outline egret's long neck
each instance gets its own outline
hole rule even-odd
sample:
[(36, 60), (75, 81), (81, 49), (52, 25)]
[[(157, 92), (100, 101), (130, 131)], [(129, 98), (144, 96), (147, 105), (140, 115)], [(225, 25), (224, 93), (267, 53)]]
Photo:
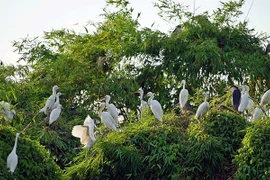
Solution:
[(110, 98), (106, 98), (105, 102), (107, 107), (109, 104)]
[(56, 103), (59, 104), (60, 103), (60, 99), (58, 95), (56, 95)]
[(186, 82), (184, 80), (183, 83), (183, 89), (185, 89)]
[(207, 102), (207, 96), (205, 96), (204, 101), (205, 102)]
[(98, 111), (99, 116), (101, 116), (102, 111), (104, 108), (105, 107), (100, 107)]
[(56, 89), (54, 87), (52, 91), (54, 97), (55, 95), (56, 97)]
[(20, 135), (16, 135), (14, 146), (12, 151), (16, 152), (17, 145), (18, 137)]
[(153, 100), (153, 97), (155, 96), (151, 95), (148, 100), (148, 104), (150, 105), (152, 100)]
[(141, 103), (143, 100), (143, 96), (144, 92), (140, 92), (140, 97)]

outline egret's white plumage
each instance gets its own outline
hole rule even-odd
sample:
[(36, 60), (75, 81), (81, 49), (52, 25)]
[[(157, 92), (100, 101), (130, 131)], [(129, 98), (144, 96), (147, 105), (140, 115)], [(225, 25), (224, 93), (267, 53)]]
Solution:
[(54, 122), (60, 117), (62, 106), (60, 103), (55, 109), (53, 109), (50, 115), (49, 119), (49, 123), (50, 125)]
[(209, 109), (210, 107), (209, 102), (207, 102), (207, 95), (205, 92), (204, 97), (205, 95), (204, 102), (200, 104), (196, 112), (195, 118), (198, 119), (199, 119), (205, 115)]
[(104, 103), (102, 103), (101, 102), (100, 107), (98, 112), (102, 122), (104, 123), (104, 125), (112, 130), (117, 130), (117, 129), (114, 119), (109, 112), (103, 112), (101, 111), (105, 108), (106, 104)]
[(260, 105), (262, 108), (264, 105), (268, 105), (270, 102), (270, 89), (266, 91), (261, 98)]
[(96, 141), (96, 139), (94, 131), (95, 124), (93, 119), (88, 115), (87, 116), (84, 122), (84, 125), (77, 125), (73, 127), (72, 131), (72, 135), (75, 137), (81, 138), (80, 139), (81, 144), (86, 145), (83, 147), (91, 148)]
[[(263, 114), (263, 110), (261, 108), (257, 107), (254, 109), (254, 111), (252, 119), (253, 121), (257, 120), (261, 118)], [(266, 105), (262, 108), (265, 109)]]
[(14, 115), (16, 115), (16, 111), (15, 110), (11, 110), (10, 105), (8, 102), (1, 101), (0, 104), (0, 114), (3, 114), (6, 119), (8, 120), (12, 120)]
[(142, 115), (142, 111), (149, 108), (149, 107), (146, 101), (143, 100), (143, 98), (144, 92), (142, 88), (141, 87), (134, 93), (139, 93), (140, 95), (140, 107), (139, 107), (141, 115)]
[(163, 114), (161, 105), (157, 100), (153, 100), (154, 96), (155, 95), (151, 92), (149, 92), (145, 95), (148, 96), (149, 96), (148, 103), (148, 104), (150, 107), (155, 117), (160, 121), (162, 121), (162, 116)]
[(11, 120), (13, 119), (14, 115), (16, 115), (16, 111), (14, 110), (10, 110), (12, 111), (6, 111), (5, 116), (6, 114), (6, 119)]
[(56, 96), (56, 100), (53, 106), (52, 105), (52, 110), (56, 108), (60, 103), (60, 98), (59, 97), (63, 94), (61, 92), (57, 92)]
[(54, 85), (52, 89), (52, 94), (47, 100), (44, 107), (38, 112), (44, 112), (45, 115), (48, 115), (51, 110), (52, 112), (52, 108), (55, 102), (57, 88), (58, 89), (60, 88), (56, 85)]
[(246, 91), (246, 86), (242, 85), (241, 88), (242, 86), (242, 90), (241, 95), (242, 93), (241, 97), (240, 104), (238, 108), (239, 113), (240, 112), (242, 112), (247, 108), (249, 101), (249, 96)]
[(16, 153), (18, 138), (20, 134), (21, 133), (16, 133), (16, 136), (14, 146), (10, 154), (8, 155), (7, 160), (7, 166), (9, 169), (12, 174), (15, 170), (17, 166), (18, 162), (18, 157)]
[(5, 113), (5, 111), (10, 111), (10, 104), (6, 102), (2, 101), (0, 103), (0, 113)]
[(108, 95), (106, 95), (105, 98), (106, 106), (108, 111), (113, 118), (116, 125), (118, 122), (118, 114), (117, 109), (114, 104), (110, 103), (109, 102), (111, 97)]
[(182, 80), (180, 84), (182, 86), (183, 84), (183, 87), (179, 94), (179, 98), (180, 108), (182, 108), (182, 110), (187, 102), (188, 98), (188, 96), (189, 94), (187, 89), (185, 89), (186, 81), (184, 80)]
[(249, 111), (250, 112), (251, 110), (252, 112), (254, 108), (254, 104), (255, 105), (253, 101), (250, 97), (249, 94), (249, 90), (250, 90), (249, 86), (246, 85), (245, 88), (246, 93), (248, 96), (248, 103), (245, 109)]

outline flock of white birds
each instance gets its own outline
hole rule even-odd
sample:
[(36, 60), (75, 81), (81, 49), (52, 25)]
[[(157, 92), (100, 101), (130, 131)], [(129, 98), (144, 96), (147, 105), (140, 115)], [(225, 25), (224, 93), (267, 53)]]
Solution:
[[(249, 111), (253, 111), (253, 120), (256, 120), (262, 117), (264, 111), (266, 111), (266, 107), (270, 102), (270, 90), (266, 91), (261, 98), (260, 104), (255, 108), (255, 104), (249, 95), (249, 87), (244, 85), (240, 87), (242, 88), (241, 97), (238, 97), (239, 101), (236, 106), (241, 114), (246, 110)], [(81, 144), (83, 144), (85, 148), (91, 148), (97, 140), (96, 133), (93, 129), (96, 127), (93, 119), (87, 114), (83, 125), (77, 125), (73, 127), (72, 131), (72, 135), (80, 139)], [(98, 110), (98, 114), (101, 120), (106, 127), (114, 131), (118, 131), (118, 112), (116, 106), (110, 102), (110, 96), (106, 94), (105, 98), (105, 102), (101, 102)], [(44, 107), (38, 112), (43, 112), (47, 116), (45, 119), (49, 120), (49, 126), (59, 119), (61, 112), (62, 106), (60, 103), (60, 97), (62, 93), (56, 91), (60, 88), (56, 85), (52, 89), (52, 94), (47, 100)], [(144, 92), (142, 88), (139, 88), (135, 93), (140, 93), (140, 104), (139, 109), (142, 117), (142, 112), (146, 109), (150, 108), (155, 117), (160, 121), (162, 121), (163, 112), (161, 104), (156, 100), (154, 100), (154, 93), (149, 92), (145, 95), (149, 97), (148, 102), (143, 100)], [(14, 146), (11, 152), (7, 158), (7, 166), (12, 174), (15, 170), (18, 163), (18, 157), (16, 153), (17, 144), (20, 133), (17, 133), (16, 136)], [(16, 113), (11, 107), (9, 103), (2, 101), (0, 103), (0, 114), (4, 115), (6, 119), (11, 120)], [(209, 102), (207, 102), (207, 93), (204, 93), (205, 99), (198, 107), (195, 115), (195, 119), (200, 119), (206, 114), (210, 107)], [(189, 94), (188, 90), (185, 88), (186, 82), (185, 80), (182, 80), (180, 85), (183, 86), (179, 94), (179, 100), (180, 108), (184, 109), (187, 103)], [(232, 104), (236, 101), (232, 99)], [(103, 111), (106, 107), (107, 111)], [(239, 90), (237, 88), (233, 90)], [(235, 104), (233, 104), (233, 105), (235, 109)]]

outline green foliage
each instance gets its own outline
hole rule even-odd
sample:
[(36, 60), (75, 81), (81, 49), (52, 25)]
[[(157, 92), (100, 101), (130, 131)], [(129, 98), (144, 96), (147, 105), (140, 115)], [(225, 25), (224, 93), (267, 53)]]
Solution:
[(248, 125), (246, 119), (243, 117), (234, 113), (229, 112), (225, 112), (211, 111), (208, 116), (204, 119), (205, 123), (205, 131), (209, 134), (216, 137), (219, 137), (222, 143), (222, 147), (226, 157), (228, 158), (232, 158), (236, 153), (236, 151), (240, 148), (241, 142), (245, 134), (245, 129)]
[(239, 150), (233, 161), (238, 167), (237, 171), (235, 175), (235, 179), (270, 179), (270, 165), (269, 167), (270, 161), (270, 119), (268, 118), (264, 120), (259, 120), (252, 123), (250, 127), (247, 128), (245, 137), (242, 142), (243, 146)]
[[(184, 146), (183, 141), (183, 123), (179, 123), (180, 119), (173, 115), (166, 117), (167, 121), (161, 122), (154, 122), (154, 119), (148, 115), (143, 118), (140, 122), (130, 124), (127, 128), (120, 132), (112, 132), (103, 137), (99, 137), (96, 143), (92, 149), (90, 149), (85, 160), (85, 150), (79, 156), (77, 164), (66, 169), (66, 178), (71, 179), (150, 179), (154, 178), (169, 179), (178, 179), (180, 176), (181, 167), (183, 163), (183, 154), (182, 154)], [(172, 126), (176, 124), (181, 126)]]
[(205, 129), (204, 122), (199, 121), (195, 121), (190, 124), (188, 130), (189, 138), (187, 144), (186, 155), (187, 153), (187, 159), (185, 162), (185, 175), (187, 179), (201, 179), (199, 178), (208, 179), (214, 179), (215, 172), (222, 166), (225, 159), (224, 155), (222, 152), (223, 147), (222, 146), (222, 142), (219, 138), (212, 135), (209, 135)]
[(240, 145), (245, 133), (244, 131), (247, 126), (246, 120), (242, 117), (233, 113), (228, 112), (210, 111), (206, 117), (199, 121), (192, 121), (188, 129), (189, 139), (187, 143), (188, 144), (187, 153), (186, 169), (187, 177), (191, 178), (191, 179), (203, 177), (207, 179), (213, 179), (223, 173), (223, 176), (228, 176), (227, 173), (231, 174), (231, 172), (234, 168), (231, 161)]
[(16, 131), (12, 128), (8, 126), (4, 126), (0, 125), (0, 150), (1, 154), (0, 159), (0, 163), (2, 171), (0, 173), (1, 178), (8, 179), (61, 179), (62, 174), (59, 167), (53, 160), (50, 156), (48, 151), (37, 141), (32, 140), (27, 137), (24, 137), (24, 134), (20, 134), (17, 147), (18, 163), (15, 173), (11, 174), (6, 166), (6, 160), (14, 145)]
[[(172, 36), (166, 32), (143, 27), (139, 23), (140, 13), (134, 15), (134, 11), (128, 0), (108, 0), (102, 16), (104, 21), (84, 26), (86, 33), (80, 34), (68, 29), (53, 30), (49, 32), (45, 32), (43, 37), (27, 38), (12, 42), (15, 49), (21, 56), (18, 61), (23, 61), (27, 64), (23, 66), (0, 66), (0, 99), (10, 103), (17, 113), (13, 122), (0, 121), (7, 125), (12, 125), (15, 130), (22, 129), (30, 123), (26, 132), (19, 139), (29, 146), (40, 150), (46, 158), (48, 166), (55, 167), (48, 158), (53, 159), (61, 168), (66, 170), (66, 177), (74, 179), (135, 179), (185, 179), (202, 178), (211, 179), (221, 172), (233, 171), (231, 161), (239, 147), (247, 125), (242, 117), (226, 112), (215, 112), (215, 108), (200, 122), (195, 121), (190, 124), (190, 117), (178, 116), (168, 113), (172, 111), (178, 112), (178, 98), (181, 80), (186, 79), (190, 104), (195, 107), (202, 99), (201, 92), (208, 91), (211, 97), (211, 109), (215, 106), (228, 105), (231, 94), (226, 92), (226, 86), (237, 83), (250, 84), (252, 97), (260, 97), (256, 93), (257, 88), (262, 92), (266, 87), (270, 87), (269, 74), (270, 60), (262, 47), (267, 38), (265, 34), (255, 34), (253, 29), (249, 29), (246, 21), (242, 22), (238, 21), (244, 1), (235, 1), (221, 2), (222, 6), (211, 14), (207, 12), (200, 14), (190, 12), (186, 6), (171, 0), (158, 0), (155, 5), (159, 10), (159, 15), (169, 22), (173, 20), (182, 24), (182, 28), (179, 34)], [(98, 136), (98, 140), (85, 159), (86, 150), (80, 152), (80, 141), (69, 133), (74, 125), (83, 124), (83, 120), (88, 113), (94, 119), (99, 130), (104, 130), (97, 114), (97, 104), (107, 93), (112, 97), (111, 101), (120, 111), (120, 115), (124, 117), (124, 123), (120, 125), (121, 132), (104, 133)], [(162, 123), (156, 122), (151, 112), (144, 112), (143, 119), (139, 120), (138, 113), (139, 98), (134, 93), (140, 86), (146, 92), (151, 91), (155, 93), (155, 97), (162, 105), (165, 118)], [(51, 93), (51, 89), (54, 84), (60, 86), (59, 91), (63, 93), (60, 100), (63, 107), (60, 119), (56, 122), (54, 127), (48, 125), (43, 113), (38, 113)], [(50, 151), (49, 156), (40, 146), (37, 141)], [(31, 172), (18, 170), (16, 176)], [(1, 143), (13, 142), (13, 138), (9, 137), (10, 142), (5, 140)], [(57, 180), (59, 167), (57, 167), (55, 174)], [(2, 156), (0, 164), (5, 164)], [(244, 172), (241, 165), (239, 172)], [(88, 30), (90, 25), (93, 31)]]

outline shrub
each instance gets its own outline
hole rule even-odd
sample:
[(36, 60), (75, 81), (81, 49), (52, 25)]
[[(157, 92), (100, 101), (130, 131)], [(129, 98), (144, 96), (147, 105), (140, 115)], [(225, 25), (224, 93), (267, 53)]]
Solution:
[(40, 179), (44, 180), (45, 179), (61, 179), (61, 172), (59, 167), (53, 160), (49, 155), (48, 151), (36, 141), (29, 139), (22, 134), (19, 135), (17, 148), (18, 162), (17, 168), (13, 174), (11, 174), (6, 166), (6, 161), (7, 157), (12, 150), (14, 145), (16, 131), (12, 128), (8, 126), (4, 126), (0, 125), (0, 150), (1, 154), (0, 155), (0, 163), (1, 169), (0, 175), (1, 179), (25, 179), (29, 180), (33, 179), (37, 180)]
[(191, 179), (203, 177), (209, 179), (213, 179), (221, 176), (225, 177), (230, 176), (235, 172), (235, 168), (231, 161), (235, 154), (237, 150), (241, 145), (242, 138), (244, 137), (245, 131), (244, 131), (247, 126), (247, 121), (242, 117), (236, 114), (230, 112), (210, 111), (204, 118), (198, 121), (196, 120), (192, 121), (188, 129), (188, 133), (187, 150), (186, 169), (187, 177), (191, 178)]
[(225, 151), (225, 155), (227, 158), (231, 158), (235, 155), (237, 150), (241, 147), (241, 142), (245, 134), (245, 129), (248, 125), (247, 121), (241, 116), (231, 112), (230, 112), (211, 111), (205, 119), (204, 118), (205, 124), (205, 131), (209, 134), (216, 137), (219, 137), (222, 143), (223, 151)]
[(213, 179), (215, 171), (216, 171), (220, 168), (222, 164), (225, 159), (224, 154), (222, 154), (222, 144), (220, 138), (210, 135), (205, 131), (204, 122), (198, 121), (193, 121), (188, 129), (188, 135), (189, 137), (187, 143), (186, 151), (185, 170), (185, 179)]
[(270, 120), (269, 118), (265, 120), (258, 120), (254, 122), (251, 126), (247, 128), (246, 134), (242, 142), (243, 147), (238, 150), (238, 154), (235, 157), (233, 161), (238, 167), (237, 171), (235, 175), (235, 179), (270, 179)]
[(75, 160), (78, 163), (66, 169), (65, 178), (70, 179), (179, 179), (180, 177), (183, 163), (183, 154), (182, 154), (184, 146), (183, 140), (182, 127), (173, 126), (176, 124), (181, 124), (176, 116), (172, 115), (165, 117), (163, 122), (158, 122), (152, 116), (146, 116), (138, 122), (130, 124), (128, 127), (120, 132), (111, 132), (103, 136), (104, 137), (99, 136), (97, 141), (93, 148), (89, 152), (85, 160), (85, 150), (81, 152)]

